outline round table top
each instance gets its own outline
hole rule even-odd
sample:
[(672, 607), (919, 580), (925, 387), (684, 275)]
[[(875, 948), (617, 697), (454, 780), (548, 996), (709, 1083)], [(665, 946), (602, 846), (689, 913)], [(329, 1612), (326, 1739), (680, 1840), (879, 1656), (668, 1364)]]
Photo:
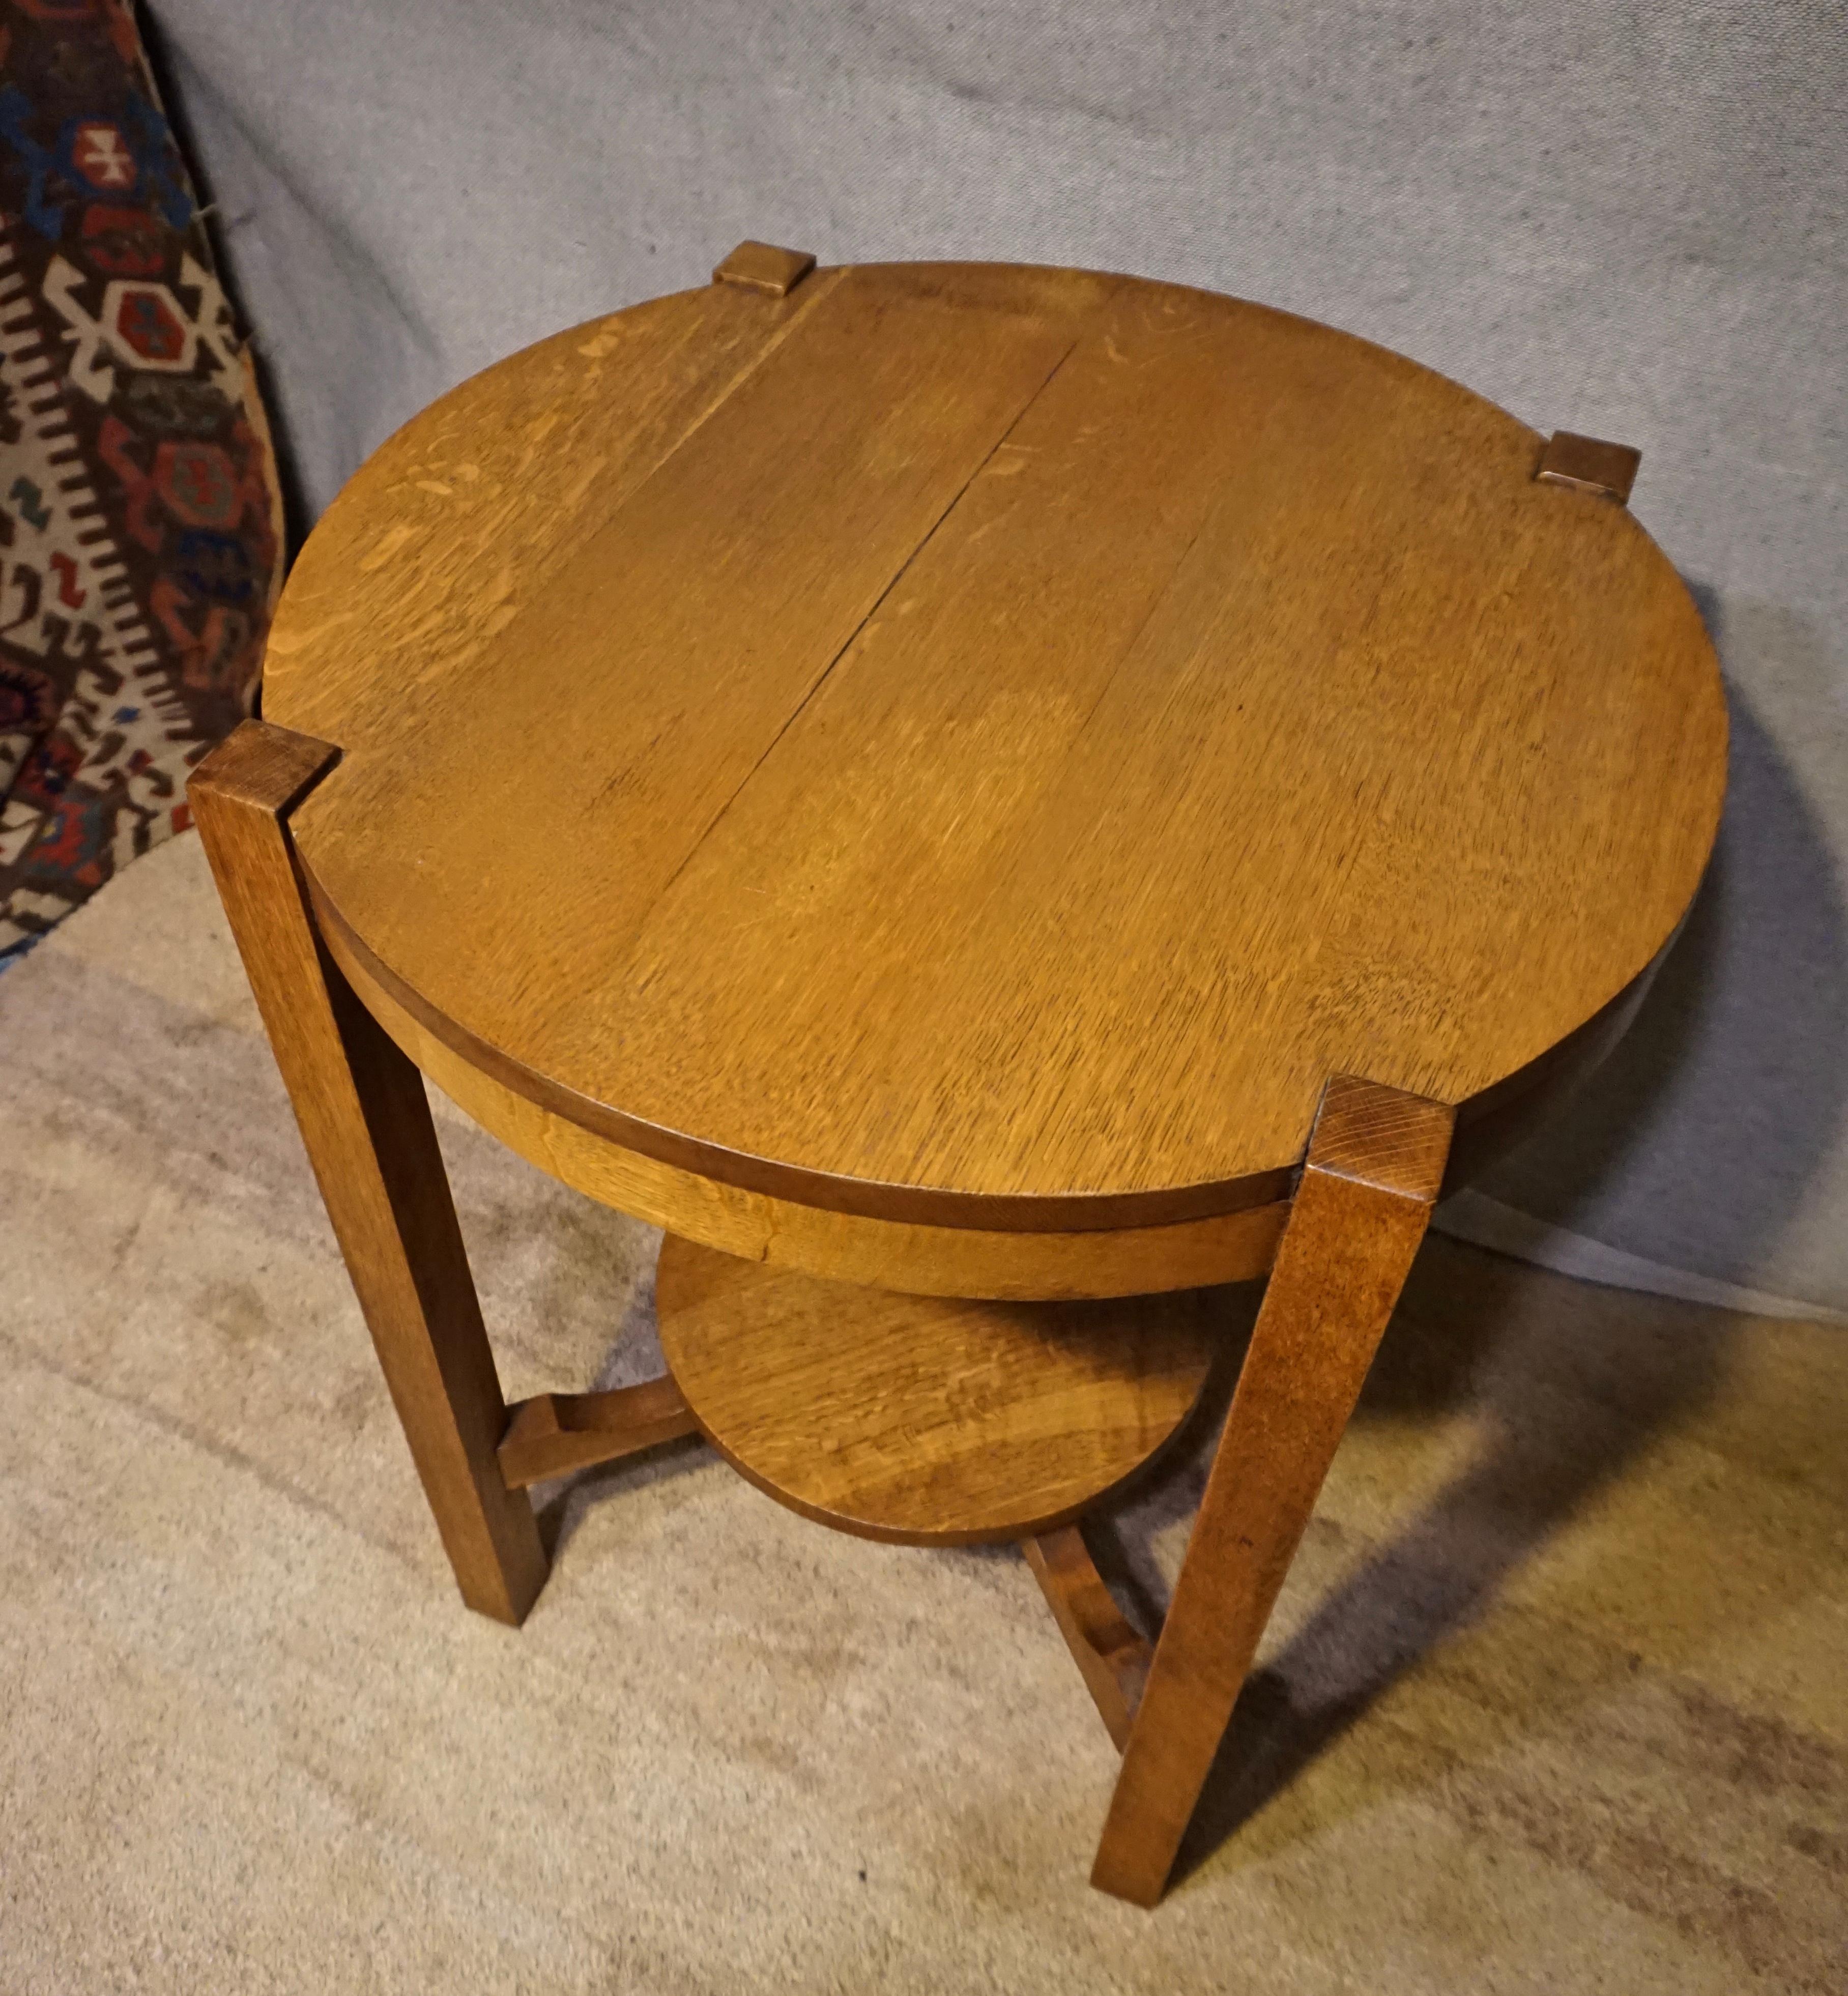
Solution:
[(820, 270), (783, 294), (730, 283), (659, 300), (545, 340), (463, 384), (397, 433), (359, 472), (308, 541), (281, 600), (269, 648), (265, 717), (343, 751), (291, 820), (325, 921), (425, 1024), (521, 1091), (631, 1148), (721, 1180), (878, 1217), (1008, 1227), (1155, 1223), (1273, 1197), (1303, 1152), (1323, 1081), (1343, 1072), (1461, 1106), (1521, 1073), (1636, 980), (1668, 941), (1699, 880), (1721, 809), (1727, 723), (1715, 657), (1687, 589), (1621, 503), (1537, 478), (1540, 435), (1454, 383), (1355, 338), (1251, 303), (1080, 271), (952, 264)]

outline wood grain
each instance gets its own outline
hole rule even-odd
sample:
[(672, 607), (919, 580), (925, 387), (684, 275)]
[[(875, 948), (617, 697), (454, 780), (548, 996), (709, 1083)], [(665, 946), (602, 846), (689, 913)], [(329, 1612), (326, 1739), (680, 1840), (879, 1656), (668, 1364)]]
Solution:
[(359, 476), (304, 552), (277, 614), (268, 711), (347, 751), (298, 814), (298, 841), (315, 882), (425, 1029), (550, 1113), (697, 1179), (865, 1217), (995, 1232), (1154, 1227), (1269, 1203), (1302, 1157), (1323, 1077), (1346, 1069), (1462, 1108), (1543, 1058), (1642, 974), (1688, 905), (1712, 840), (1723, 782), (1726, 718), (1712, 651), (1680, 579), (1630, 516), (1536, 480), (1536, 433), (1452, 384), (1354, 339), (1234, 300), (1085, 274), (946, 266), (817, 270), (782, 299), (724, 283), (619, 315), (491, 369), (408, 428)]
[(411, 1016), (336, 921), (323, 931), (331, 953), (369, 1008), (408, 1056), (482, 1127), (541, 1169), (599, 1201), (732, 1256), (905, 1293), (1022, 1301), (1128, 1296), (1247, 1281), (1268, 1270), (1288, 1215), (1288, 1199), (1170, 1225), (1067, 1231), (995, 1230), (883, 1220), (797, 1203), (684, 1171), (626, 1147), (508, 1087)]
[(262, 721), (246, 721), (200, 765), (188, 788), (193, 814), (390, 1392), (465, 1602), (479, 1612), (517, 1625), (542, 1585), (547, 1566), (528, 1501), (504, 1484), (496, 1456), (508, 1417), (418, 1072), (353, 993), (318, 941), (291, 855), (288, 814), (332, 764), (336, 749)]
[(1158, 1901), (1290, 1563), (1420, 1243), (1442, 1179), (1452, 1117), (1448, 1107), (1353, 1079), (1336, 1078), (1326, 1090), (1301, 1185), (1269, 1282), (1129, 1738), (1092, 1875), (1095, 1886), (1141, 1905)]
[(910, 1297), (810, 1278), (731, 1258), (669, 1235), (663, 1245), (656, 1289), (661, 1342), (671, 1371), (707, 1437), (748, 1479), (786, 1505), (838, 1529), (896, 1543), (953, 1544), (1020, 1540), (1064, 1523), (1151, 1461), (1172, 1437), (1197, 1399), (1219, 1343), (1211, 1292), (1109, 1303), (1007, 1304)]
[(1125, 1748), (1152, 1660), (1151, 1647), (1130, 1627), (1096, 1568), (1078, 1525), (1023, 1540), (1023, 1550), (1110, 1734), (1120, 1752)]
[[(466, 1593), (516, 1619), (543, 1571), (521, 1483), (684, 1430), (688, 1419), (781, 1502), (848, 1530), (927, 1543), (1019, 1537), (1124, 1758), (1094, 1881), (1144, 1905), (1156, 1898), (1444, 1174), (1516, 1130), (1619, 1031), (1693, 896), (1719, 821), (1727, 728), (1716, 659), (1687, 590), (1625, 508), (1636, 454), (1563, 432), (1550, 442), (1451, 382), (1330, 329), (1208, 294), (1076, 272), (944, 264), (816, 270), (804, 254), (742, 244), (707, 287), (545, 341), (450, 394), (377, 453), (310, 539), (275, 617), (265, 697), (274, 729), (208, 767), (200, 814), (362, 1299)], [(502, 1407), (412, 1062), (494, 1133), (569, 1184), (669, 1227), (658, 1294), (673, 1381)], [(1193, 1403), (1213, 1350), (1212, 1303), (1189, 1285), (1257, 1273), (1276, 1265), (1153, 1661), (1112, 1604), (1070, 1520), (1161, 1447)]]
[(678, 1386), (669, 1376), (632, 1385), (580, 1394), (545, 1393), (522, 1402), (512, 1409), (506, 1433), (497, 1451), (501, 1475), (509, 1488), (517, 1488), (622, 1458), (697, 1431), (697, 1423)]

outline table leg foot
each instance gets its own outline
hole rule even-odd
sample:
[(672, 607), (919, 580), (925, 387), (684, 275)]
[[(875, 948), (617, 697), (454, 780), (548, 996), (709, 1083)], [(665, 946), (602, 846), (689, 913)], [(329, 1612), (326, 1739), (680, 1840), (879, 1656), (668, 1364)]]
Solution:
[(1098, 1888), (1144, 1907), (1158, 1901), (1278, 1592), (1428, 1222), (1447, 1156), (1453, 1116), (1444, 1105), (1364, 1081), (1339, 1076), (1327, 1084), (1305, 1167), (1127, 1745), (1091, 1878)]
[(465, 1602), (480, 1612), (517, 1626), (542, 1587), (548, 1565), (528, 1497), (505, 1483), (496, 1454), (508, 1420), (419, 1072), (358, 1000), (321, 944), (298, 871), (287, 814), (339, 759), (331, 745), (260, 721), (247, 721), (216, 748), (194, 774), (188, 794), (209, 861), (394, 1402)]

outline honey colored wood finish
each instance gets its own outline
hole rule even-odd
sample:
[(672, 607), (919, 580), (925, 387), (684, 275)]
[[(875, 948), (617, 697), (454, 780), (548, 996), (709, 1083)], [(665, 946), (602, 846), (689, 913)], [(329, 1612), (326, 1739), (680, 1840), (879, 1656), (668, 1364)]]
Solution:
[(502, 1477), (510, 1488), (518, 1488), (625, 1457), (698, 1431), (697, 1424), (676, 1384), (668, 1376), (628, 1387), (581, 1394), (542, 1394), (515, 1406), (497, 1453)]
[[(1124, 1759), (1094, 1879), (1140, 1904), (1155, 1900), (1440, 1183), (1508, 1140), (1619, 1032), (1691, 900), (1719, 821), (1727, 730), (1716, 661), (1688, 591), (1626, 508), (1636, 453), (1562, 432), (1549, 441), (1451, 383), (1350, 336), (1240, 301), (1106, 275), (994, 266), (815, 267), (806, 254), (745, 243), (711, 284), (543, 341), (448, 394), (375, 454), (310, 538), (274, 620), (263, 729), (215, 757), (197, 788), (208, 846), (408, 1433), (469, 1599), (516, 1619), (543, 1573), (524, 1485), (700, 1426), (752, 1480), (811, 1516), (874, 1537), (933, 1543), (1018, 1537)], [(416, 1077), (419, 1068), (509, 1144), (569, 1184), (669, 1227), (658, 1292), (671, 1379), (503, 1407)], [(1115, 1608), (1070, 1520), (1163, 1445), (1196, 1399), (1214, 1344), (1208, 1284), (1258, 1274), (1275, 1265), (1169, 1613), (1152, 1658)]]
[(1313, 1136), (1308, 1161), (1256, 1324), (1131, 1730), (1093, 1872), (1094, 1885), (1143, 1906), (1158, 1901), (1288, 1568), (1427, 1223), (1445, 1170), (1453, 1117), (1447, 1106), (1347, 1077), (1329, 1082)]
[(1536, 475), (1542, 439), (1457, 386), (1357, 339), (1266, 309), (1177, 288), (1067, 271), (921, 265), (814, 271), (783, 295), (724, 282), (561, 335), (466, 383), (397, 435), (357, 476), (304, 549), (280, 606), (270, 654), (268, 712), (345, 752), (295, 815), (297, 846), (326, 908), (425, 1035), (545, 1113), (674, 1172), (797, 1207), (989, 1235), (1162, 1228), (1273, 1204), (1301, 1158), (1325, 1076), (1346, 1069), (1462, 1110), (1520, 1076), (1643, 975), (1688, 903), (1718, 822), (1726, 724), (1712, 648), (1674, 571), (1624, 508)]
[(1098, 1572), (1077, 1524), (1023, 1541), (1023, 1550), (1115, 1746), (1124, 1750), (1153, 1658), (1151, 1647), (1131, 1628)]
[[(536, 1166), (591, 1197), (729, 1255), (910, 1294), (1026, 1301), (1132, 1296), (1248, 1281), (1269, 1268), (1288, 1214), (1288, 1199), (1165, 1226), (1055, 1232), (921, 1225), (805, 1206), (681, 1170), (613, 1141), (511, 1089), (439, 1037), (402, 1006), (370, 960), (332, 919), (322, 931), (331, 954), (377, 1017), (412, 1060), (478, 1123)], [(1278, 1174), (1277, 1192), (1287, 1189), (1289, 1175)]]
[(1568, 432), (1555, 432), (1544, 447), (1536, 477), (1543, 480), (1616, 501), (1620, 505), (1627, 504), (1640, 463), (1641, 453), (1634, 448)]
[(1213, 1297), (1199, 1292), (1123, 1302), (1008, 1304), (907, 1296), (814, 1278), (720, 1254), (669, 1235), (664, 1242), (656, 1285), (661, 1344), (672, 1372), (707, 1438), (747, 1478), (788, 1506), (841, 1530), (896, 1543), (952, 1544), (1010, 1540), (1052, 1530), (1124, 1482), (1161, 1450), (1193, 1406), (1217, 1348)]
[(783, 298), (814, 269), (817, 259), (811, 254), (748, 240), (738, 245), (713, 271), (714, 281), (756, 290), (777, 298)]
[(332, 1224), (460, 1591), (470, 1607), (511, 1624), (521, 1622), (543, 1581), (547, 1566), (528, 1499), (505, 1486), (496, 1456), (508, 1418), (418, 1072), (355, 997), (318, 944), (292, 858), (288, 817), (332, 765), (337, 750), (263, 722), (246, 721), (206, 758), (189, 785), (189, 800)]

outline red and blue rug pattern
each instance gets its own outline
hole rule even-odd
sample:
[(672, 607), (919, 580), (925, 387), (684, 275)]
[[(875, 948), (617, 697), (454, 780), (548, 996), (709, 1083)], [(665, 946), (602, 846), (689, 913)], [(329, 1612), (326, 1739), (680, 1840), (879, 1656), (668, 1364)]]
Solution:
[(249, 358), (216, 274), (184, 167), (160, 106), (129, 9), (120, 0), (0, 0), (0, 963), (45, 932), (129, 861), (185, 824), (188, 771), (250, 707), (280, 568), (280, 512), (267, 426)]

